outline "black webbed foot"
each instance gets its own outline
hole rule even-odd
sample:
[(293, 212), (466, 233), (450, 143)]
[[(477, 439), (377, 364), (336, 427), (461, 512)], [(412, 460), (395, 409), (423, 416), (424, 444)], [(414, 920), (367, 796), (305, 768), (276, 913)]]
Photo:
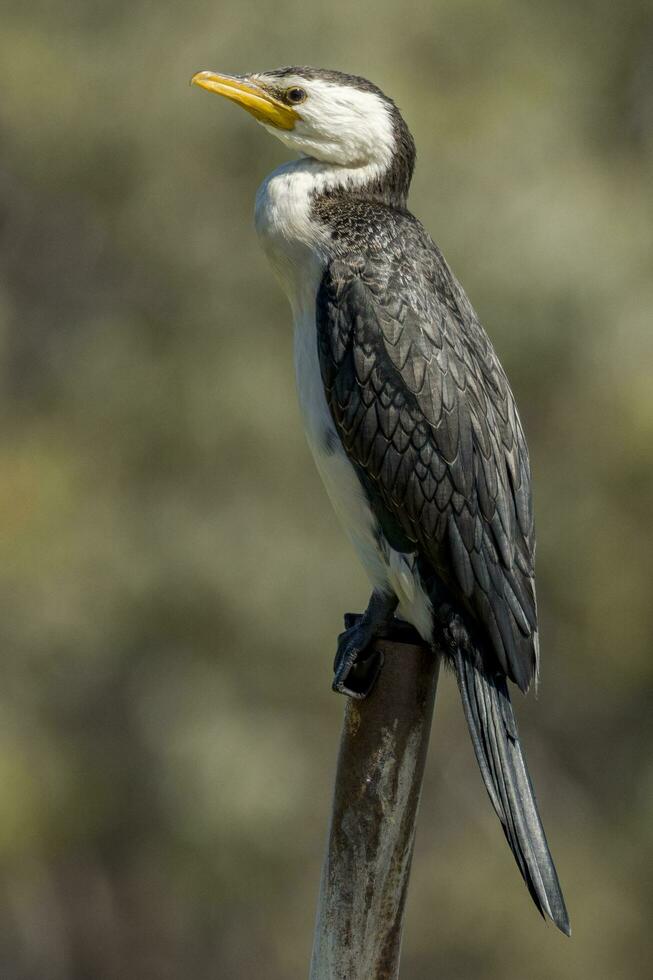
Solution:
[(338, 646), (334, 664), (334, 677), (331, 689), (337, 693), (341, 693), (356, 699), (362, 699), (368, 696), (377, 680), (384, 661), (382, 652), (370, 648), (378, 636), (363, 619), (346, 630), (338, 636)]
[(383, 665), (383, 653), (372, 648), (376, 639), (387, 634), (397, 603), (396, 598), (380, 592), (374, 591), (365, 614), (338, 636), (338, 644), (334, 667), (333, 691), (361, 700), (368, 696), (377, 680)]

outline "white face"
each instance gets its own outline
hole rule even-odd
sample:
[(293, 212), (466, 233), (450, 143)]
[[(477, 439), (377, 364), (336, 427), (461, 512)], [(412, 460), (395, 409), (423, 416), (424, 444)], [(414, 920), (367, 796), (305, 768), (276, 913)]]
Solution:
[(289, 76), (281, 78), (259, 74), (251, 77), (253, 82), (273, 91), (282, 89), (286, 94), (286, 98), (299, 117), (290, 131), (262, 122), (267, 130), (296, 152), (325, 162), (350, 167), (376, 165), (384, 169), (391, 160), (395, 142), (392, 119), (389, 107), (377, 94), (349, 86), (323, 80)]

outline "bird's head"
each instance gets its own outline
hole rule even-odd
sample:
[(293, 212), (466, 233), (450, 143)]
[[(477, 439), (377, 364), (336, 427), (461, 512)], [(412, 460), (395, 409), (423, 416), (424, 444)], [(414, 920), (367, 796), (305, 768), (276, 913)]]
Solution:
[(292, 67), (247, 75), (233, 76), (203, 70), (193, 76), (192, 83), (234, 101), (249, 112), (271, 133), (296, 152), (324, 163), (350, 170), (367, 168), (381, 179), (387, 190), (386, 197), (393, 203), (405, 203), (414, 165), (415, 151), (412, 137), (396, 105), (373, 84), (365, 79), (335, 71), (302, 67)]

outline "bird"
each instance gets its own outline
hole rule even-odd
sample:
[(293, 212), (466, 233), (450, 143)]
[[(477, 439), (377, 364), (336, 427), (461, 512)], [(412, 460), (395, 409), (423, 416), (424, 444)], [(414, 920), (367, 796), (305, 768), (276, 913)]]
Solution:
[(396, 103), (369, 80), (339, 71), (306, 67), (287, 67), (248, 74), (195, 73), (190, 82), (240, 105), (296, 155), (264, 179), (256, 195), (255, 224), (259, 239), (290, 304), (294, 326), (294, 355), (299, 404), (309, 447), (334, 508), (373, 584), (367, 611), (338, 638), (333, 688), (356, 699), (368, 696), (380, 668), (371, 651), (397, 620), (409, 623), (427, 644), (441, 649), (455, 673), (476, 758), (488, 794), (522, 876), (538, 910), (568, 936), (571, 930), (561, 887), (540, 818), (511, 703), (509, 682), (525, 694), (539, 673), (539, 650), (534, 568), (535, 544), (529, 456), (524, 432), (506, 373), (471, 303), (433, 239), (406, 206), (416, 158), (414, 139)]

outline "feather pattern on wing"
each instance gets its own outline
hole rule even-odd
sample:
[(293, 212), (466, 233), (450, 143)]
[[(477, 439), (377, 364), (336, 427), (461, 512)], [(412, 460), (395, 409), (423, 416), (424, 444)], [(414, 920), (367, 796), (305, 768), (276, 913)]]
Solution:
[(418, 555), (426, 561), (485, 631), (500, 668), (525, 691), (537, 667), (537, 619), (533, 576), (534, 542), (528, 452), (512, 392), (487, 335), (436, 246), (415, 219), (394, 214), (402, 223), (400, 239), (408, 249), (345, 249), (327, 265), (317, 297), (317, 324), (320, 365), (329, 407), (347, 455), (363, 473), (372, 505), (393, 516)]

